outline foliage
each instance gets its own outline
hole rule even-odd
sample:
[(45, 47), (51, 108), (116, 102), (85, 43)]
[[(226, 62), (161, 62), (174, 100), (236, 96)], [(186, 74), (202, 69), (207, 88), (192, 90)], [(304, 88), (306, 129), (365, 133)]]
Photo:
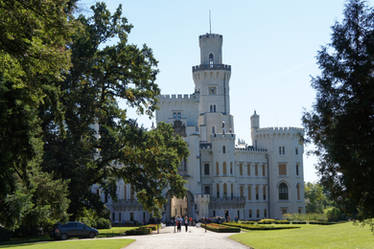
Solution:
[[(38, 231), (41, 226), (45, 226), (58, 219), (65, 217), (68, 202), (65, 198), (66, 182), (53, 180), (53, 175), (41, 173), (39, 166), (43, 156), (43, 145), (41, 123), (38, 113), (38, 108), (47, 103), (51, 104), (49, 109), (54, 109), (56, 114), (53, 118), (54, 122), (58, 122), (63, 114), (59, 108), (60, 104), (58, 97), (60, 92), (55, 83), (63, 80), (63, 73), (67, 71), (70, 66), (70, 52), (66, 50), (65, 46), (69, 39), (71, 29), (68, 17), (73, 9), (74, 1), (61, 0), (57, 1), (47, 0), (24, 1), (9, 0), (0, 2), (0, 30), (2, 34), (0, 40), (0, 149), (1, 153), (0, 162), (0, 223), (13, 231), (21, 226), (23, 230), (31, 231), (28, 226), (35, 225), (34, 230)], [(56, 205), (56, 201), (62, 201), (60, 206)], [(57, 189), (48, 189), (51, 187), (57, 187)]]
[(323, 213), (323, 211), (330, 203), (327, 198), (327, 197), (324, 192), (323, 186), (317, 183), (313, 184), (314, 183), (307, 182), (304, 188), (305, 200), (306, 208), (305, 206), (306, 212), (307, 213)]
[(238, 227), (232, 227), (225, 225), (214, 223), (210, 223), (208, 224), (201, 224), (201, 227), (206, 228), (206, 229), (214, 232), (225, 233), (232, 233), (239, 232), (240, 234), (240, 228)]
[(300, 213), (302, 214), (297, 213), (294, 213), (290, 214), (284, 214), (283, 217), (290, 221), (309, 221), (307, 222), (313, 221), (326, 222), (328, 219), (326, 214), (322, 213)]
[[(139, 201), (143, 204), (144, 208), (156, 216), (166, 201), (161, 192), (168, 186), (179, 196), (184, 192), (182, 177), (177, 174), (177, 166), (188, 153), (186, 143), (179, 137), (175, 136), (170, 126), (161, 124), (155, 130), (147, 131), (126, 115), (126, 109), (120, 108), (119, 101), (135, 109), (141, 114), (151, 115), (156, 108), (157, 98), (160, 92), (155, 82), (157, 71), (157, 62), (153, 56), (152, 50), (145, 45), (141, 48), (127, 43), (127, 37), (132, 27), (122, 15), (121, 5), (112, 15), (103, 2), (91, 7), (93, 15), (88, 18), (82, 15), (77, 18), (79, 27), (73, 35), (71, 47), (72, 67), (61, 86), (63, 107), (65, 111), (64, 126), (64, 134), (54, 132), (62, 127), (48, 118), (50, 112), (43, 110), (43, 129), (46, 134), (45, 153), (43, 165), (44, 170), (55, 172), (60, 179), (71, 179), (69, 187), (71, 203), (69, 210), (73, 219), (84, 216), (81, 210), (93, 208), (100, 217), (108, 218), (104, 205), (96, 194), (91, 193), (92, 184), (99, 184), (106, 196), (110, 196), (116, 201), (116, 181), (121, 178), (134, 187)], [(113, 45), (106, 45), (111, 40)]]
[(42, 243), (33, 243), (18, 245), (20, 246), (14, 245), (0, 245), (0, 248), (24, 249), (48, 249), (52, 248), (57, 249), (73, 248), (86, 249), (103, 249), (101, 248), (110, 249), (120, 249), (125, 247), (136, 240), (130, 239), (121, 239), (99, 240), (95, 240), (83, 240), (61, 241), (57, 241)]
[(126, 235), (146, 235), (151, 233), (152, 231), (152, 229), (148, 227), (140, 227), (133, 229), (125, 231)]
[(319, 66), (322, 74), (312, 79), (312, 86), (317, 92), (316, 101), (312, 111), (304, 113), (303, 120), (308, 139), (314, 143), (317, 149), (313, 152), (320, 158), (317, 166), (321, 178), (321, 182), (329, 191), (332, 197), (344, 212), (360, 220), (370, 217), (374, 217), (374, 185), (372, 181), (374, 177), (374, 156), (373, 152), (374, 140), (373, 132), (374, 124), (374, 81), (373, 77), (374, 63), (374, 10), (368, 7), (366, 3), (360, 0), (350, 0), (346, 6), (343, 21), (332, 26), (333, 33), (331, 39), (331, 43), (321, 49), (317, 57)]
[(236, 227), (248, 230), (273, 230), (288, 229), (292, 229), (299, 228), (301, 227), (295, 226), (275, 226), (252, 224), (241, 224), (230, 222), (226, 222), (223, 224), (228, 226), (235, 227)]
[(99, 229), (110, 229), (111, 227), (111, 221), (109, 219), (101, 218), (103, 217), (99, 218), (98, 217), (96, 224), (97, 222), (96, 228)]
[(139, 227), (125, 227), (121, 226), (123, 227), (113, 227), (109, 229), (98, 229), (99, 233), (97, 237), (99, 238), (110, 237), (122, 236), (127, 232), (125, 231), (136, 229)]
[(317, 225), (299, 225), (300, 229), (291, 229), (268, 231), (251, 231), (247, 233), (242, 233), (231, 236), (230, 238), (252, 248), (261, 249), (287, 249), (291, 248), (306, 249), (314, 248), (323, 249), (333, 249), (370, 248), (374, 248), (374, 237), (371, 232), (367, 227), (355, 226), (350, 222), (327, 226)]

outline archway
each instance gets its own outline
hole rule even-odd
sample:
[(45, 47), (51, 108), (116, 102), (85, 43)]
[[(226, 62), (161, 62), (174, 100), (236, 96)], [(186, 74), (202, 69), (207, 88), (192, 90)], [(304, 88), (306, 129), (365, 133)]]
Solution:
[(195, 211), (194, 204), (194, 198), (191, 192), (187, 191), (186, 195), (182, 198), (178, 198), (173, 196), (168, 193), (167, 195), (168, 201), (166, 205), (164, 214), (165, 220), (166, 222), (170, 222), (175, 216), (186, 216), (190, 217), (195, 218), (194, 209)]

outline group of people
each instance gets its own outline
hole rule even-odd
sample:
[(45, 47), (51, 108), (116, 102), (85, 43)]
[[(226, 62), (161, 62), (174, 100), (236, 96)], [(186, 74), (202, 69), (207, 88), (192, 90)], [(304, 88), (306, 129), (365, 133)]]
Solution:
[(188, 229), (188, 226), (191, 225), (192, 225), (192, 217), (189, 217), (185, 216), (184, 218), (179, 216), (175, 217), (175, 224), (177, 228), (177, 232), (181, 232), (181, 226), (183, 225), (185, 226), (185, 230), (187, 233)]

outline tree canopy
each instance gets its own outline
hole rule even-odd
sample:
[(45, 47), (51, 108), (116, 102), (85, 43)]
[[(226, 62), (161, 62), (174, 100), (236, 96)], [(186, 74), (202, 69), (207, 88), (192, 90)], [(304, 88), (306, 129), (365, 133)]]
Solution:
[(108, 217), (106, 209), (96, 194), (91, 192), (92, 184), (99, 184), (106, 194), (116, 200), (116, 181), (121, 178), (135, 188), (138, 199), (148, 211), (158, 215), (166, 200), (163, 191), (170, 187), (172, 194), (181, 197), (184, 193), (184, 180), (177, 172), (178, 165), (188, 154), (187, 145), (180, 136), (176, 135), (171, 126), (162, 123), (152, 130), (145, 129), (127, 115), (127, 108), (135, 108), (139, 114), (152, 116), (157, 107), (157, 96), (161, 93), (156, 83), (157, 63), (150, 48), (145, 45), (140, 47), (128, 43), (128, 36), (133, 26), (122, 15), (121, 5), (111, 14), (104, 3), (97, 3), (91, 7), (92, 16), (72, 15), (75, 2), (66, 0), (26, 1), (0, 1), (0, 30), (4, 34), (0, 39), (0, 149), (2, 153), (0, 160), (0, 223), (13, 230), (20, 227), (26, 230), (32, 225), (45, 227), (59, 220), (78, 218), (94, 210), (95, 216)]
[(338, 205), (343, 208), (346, 213), (360, 220), (374, 216), (374, 180), (374, 74), (374, 14), (373, 9), (368, 7), (364, 1), (352, 0), (345, 5), (344, 18), (341, 23), (337, 22), (332, 28), (331, 43), (323, 47), (318, 53), (317, 59), (321, 74), (312, 79), (312, 86), (317, 92), (316, 100), (312, 110), (304, 114), (303, 121), (309, 141), (313, 142), (317, 148), (314, 152), (319, 158), (317, 168), (321, 177), (321, 182), (329, 192)]

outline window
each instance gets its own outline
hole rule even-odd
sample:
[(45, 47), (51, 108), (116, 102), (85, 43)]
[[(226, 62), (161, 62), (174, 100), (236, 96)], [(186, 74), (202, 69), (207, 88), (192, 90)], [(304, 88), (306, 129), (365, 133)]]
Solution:
[(285, 147), (283, 146), (279, 146), (279, 155), (285, 155)]
[(285, 148), (286, 147), (282, 146), (282, 154), (285, 155)]
[(228, 184), (224, 183), (223, 188), (224, 198), (227, 198), (227, 185)]
[(239, 170), (240, 176), (243, 176), (243, 166), (241, 162), (239, 165)]
[(255, 168), (255, 176), (258, 176), (258, 165), (256, 163)]
[(213, 105), (213, 112), (216, 112), (216, 105)]
[(300, 186), (299, 182), (296, 186), (297, 192), (297, 200), (300, 200)]
[(223, 175), (226, 176), (227, 174), (227, 167), (226, 162), (223, 162)]
[(282, 207), (280, 208), (281, 210), (281, 214), (283, 215), (287, 213), (288, 213), (288, 208), (286, 207)]
[(264, 163), (262, 166), (262, 176), (266, 176), (266, 168)]
[(266, 219), (267, 215), (267, 209), (265, 207), (264, 212), (264, 216)]
[(299, 176), (299, 165), (297, 162), (296, 167), (296, 176)]
[(215, 134), (215, 126), (212, 126), (212, 133)]
[(298, 209), (298, 213), (301, 214), (303, 209), (304, 208), (300, 207)]
[(100, 195), (100, 190), (98, 189), (97, 188), (96, 193), (99, 197)]
[(134, 213), (132, 212), (130, 212), (130, 221), (134, 221)]
[(214, 209), (213, 211), (213, 217), (217, 216), (216, 215), (216, 213)]
[(288, 200), (288, 188), (287, 184), (283, 183), (282, 182), (279, 186), (279, 200)]
[(205, 185), (204, 188), (204, 194), (210, 194), (210, 186), (209, 185)]
[(259, 185), (256, 185), (255, 190), (255, 196), (256, 200), (259, 200)]
[(296, 146), (295, 150), (295, 154), (298, 155), (298, 148)]
[(237, 210), (237, 219), (240, 219), (240, 210)]
[(251, 185), (248, 185), (248, 200), (251, 200)]
[(133, 186), (131, 186), (130, 189), (130, 200), (134, 200), (134, 195), (135, 195)]
[(247, 166), (247, 175), (250, 176), (251, 174), (250, 163), (248, 163)]
[(244, 187), (242, 184), (240, 187), (240, 197), (243, 198), (244, 198)]
[(225, 154), (226, 152), (226, 147), (224, 145), (222, 148), (222, 153)]
[(263, 187), (263, 200), (266, 200), (267, 196), (267, 187), (265, 184)]
[(233, 188), (233, 184), (231, 184), (231, 198), (232, 200), (234, 195)]
[(173, 112), (173, 119), (175, 119), (180, 120), (181, 118), (181, 112)]
[(127, 187), (125, 183), (124, 186), (124, 195), (123, 193), (124, 200), (127, 200)]
[(219, 176), (219, 164), (220, 163), (216, 162), (216, 175)]
[(279, 176), (282, 176), (287, 175), (287, 165), (285, 164), (279, 164), (278, 168), (279, 166)]
[(210, 53), (209, 56), (209, 63), (210, 67), (213, 67), (214, 61), (214, 57), (212, 53)]
[(115, 222), (115, 212), (113, 212), (112, 215), (112, 221)]
[(217, 94), (216, 91), (216, 87), (209, 87), (208, 93), (210, 94), (208, 95), (216, 95)]
[(230, 162), (230, 175), (233, 175), (233, 164), (234, 163)]
[(219, 184), (216, 184), (216, 188), (217, 192), (216, 190), (217, 198), (221, 197), (220, 196), (220, 188)]
[(119, 214), (118, 222), (121, 223), (122, 220), (121, 213), (120, 211)]
[(175, 112), (173, 112), (173, 119), (177, 119), (177, 113)]
[(252, 218), (252, 211), (253, 210), (249, 209), (249, 218)]
[(256, 211), (256, 217), (259, 218), (260, 216), (260, 210), (258, 208)]
[(210, 172), (210, 168), (208, 163), (207, 163), (205, 164), (204, 165), (204, 175), (209, 175), (210, 174), (209, 170)]

